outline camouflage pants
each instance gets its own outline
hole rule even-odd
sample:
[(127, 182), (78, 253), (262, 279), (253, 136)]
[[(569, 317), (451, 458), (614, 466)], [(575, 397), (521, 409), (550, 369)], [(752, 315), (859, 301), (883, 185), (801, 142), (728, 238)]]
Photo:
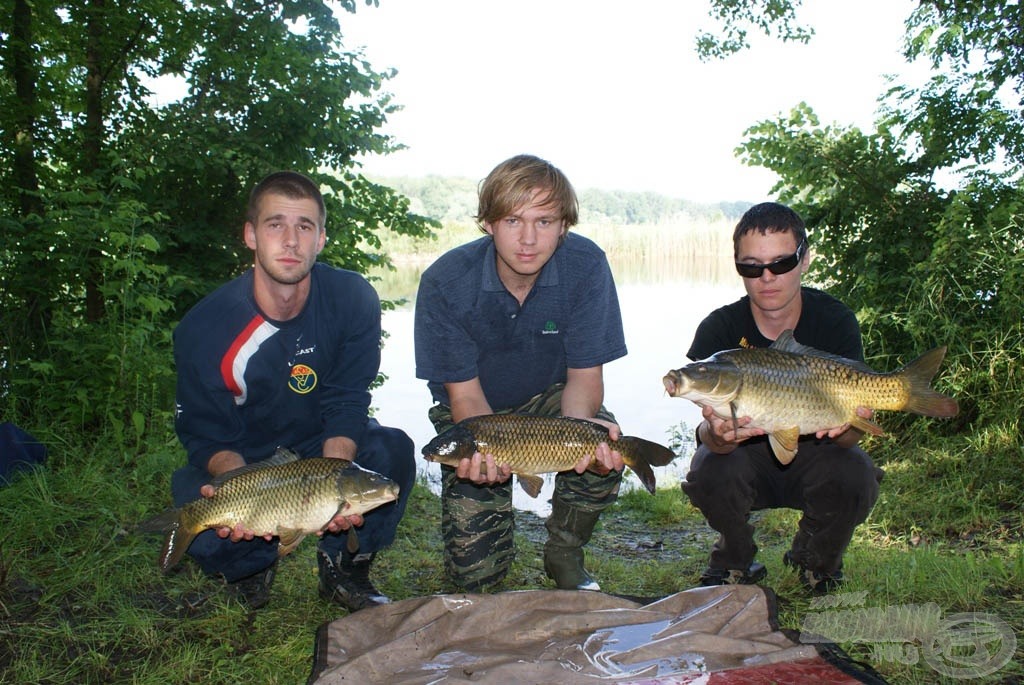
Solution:
[[(512, 479), (497, 485), (483, 486), (457, 478), (453, 467), (442, 465), (442, 532), (446, 573), (458, 585), (467, 591), (476, 591), (500, 581), (507, 573), (514, 557), (514, 519), (512, 505)], [(592, 512), (600, 512), (616, 500), (623, 473), (612, 471), (604, 477), (586, 470), (583, 474), (567, 471), (556, 474), (553, 498), (571, 507)], [(561, 415), (561, 398), (564, 384), (558, 383), (532, 398), (522, 406), (496, 412), (553, 416)], [(439, 434), (454, 424), (449, 407), (439, 404), (429, 409), (428, 416)], [(615, 423), (614, 417), (603, 405), (595, 417)]]

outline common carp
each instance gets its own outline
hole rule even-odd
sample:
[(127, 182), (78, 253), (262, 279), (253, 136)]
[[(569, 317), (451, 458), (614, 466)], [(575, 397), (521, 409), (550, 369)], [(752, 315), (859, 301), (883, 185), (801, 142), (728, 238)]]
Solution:
[(345, 460), (329, 458), (300, 458), (291, 450), (279, 449), (273, 457), (235, 469), (210, 481), (217, 490), (212, 497), (199, 499), (156, 516), (140, 525), (144, 531), (163, 531), (167, 533), (159, 562), (164, 573), (177, 564), (197, 534), (206, 529), (243, 525), (261, 536), (269, 534), (280, 537), (279, 555), (284, 556), (293, 550), (307, 534), (322, 531), (336, 514), (362, 514), (399, 497), (399, 486), (390, 479)]
[(877, 410), (904, 411), (932, 417), (953, 417), (959, 412), (956, 400), (931, 389), (930, 384), (945, 355), (946, 346), (935, 348), (898, 370), (887, 373), (874, 371), (864, 363), (834, 355), (800, 344), (793, 337), (792, 330), (786, 330), (770, 347), (726, 350), (668, 373), (662, 380), (669, 396), (688, 399), (702, 406), (709, 406), (721, 418), (752, 417), (749, 427), (761, 428), (768, 433), (770, 445), (780, 463), (789, 464), (797, 453), (799, 436), (837, 427), (847, 423), (864, 432), (879, 435), (885, 432), (879, 425), (856, 415), (856, 407), (862, 406)]
[(610, 448), (619, 452), (627, 466), (635, 473), (648, 491), (654, 494), (656, 481), (651, 467), (668, 465), (676, 455), (666, 447), (638, 437), (622, 436), (616, 441), (610, 440), (607, 428), (595, 422), (575, 418), (512, 414), (490, 414), (465, 419), (432, 439), (421, 451), (427, 460), (456, 467), (461, 459), (471, 457), (476, 452), (493, 455), (497, 464), (507, 463), (523, 488), (531, 497), (537, 497), (544, 482), (538, 474), (570, 470), (584, 456), (593, 455), (601, 442), (607, 442)]

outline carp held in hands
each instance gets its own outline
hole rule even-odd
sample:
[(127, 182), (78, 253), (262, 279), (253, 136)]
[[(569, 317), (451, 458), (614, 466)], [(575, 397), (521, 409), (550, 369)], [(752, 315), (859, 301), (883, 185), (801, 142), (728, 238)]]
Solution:
[(238, 468), (213, 479), (215, 494), (211, 497), (204, 497), (158, 515), (142, 524), (142, 530), (167, 532), (159, 563), (165, 573), (178, 563), (196, 536), (204, 530), (242, 525), (254, 532), (256, 536), (273, 535), (279, 537), (279, 557), (293, 551), (306, 535), (323, 531), (336, 514), (360, 515), (399, 497), (399, 486), (392, 480), (346, 460), (333, 458), (299, 458), (295, 452), (280, 448), (273, 457)]
[(763, 429), (768, 435), (771, 447), (780, 464), (789, 464), (796, 455), (799, 435), (811, 434), (848, 424), (864, 432), (879, 435), (885, 432), (876, 423), (858, 416), (856, 410), (859, 405), (875, 410), (903, 411), (931, 417), (953, 417), (959, 412), (956, 400), (931, 389), (930, 384), (945, 355), (946, 346), (937, 347), (901, 368), (889, 373), (877, 372), (862, 362), (827, 353), (801, 344), (794, 339), (792, 330), (787, 330), (768, 348), (746, 348), (722, 351), (708, 358), (668, 372), (662, 381), (669, 396), (688, 399), (703, 407), (711, 407), (715, 414), (724, 419), (748, 416), (753, 419), (747, 427)]

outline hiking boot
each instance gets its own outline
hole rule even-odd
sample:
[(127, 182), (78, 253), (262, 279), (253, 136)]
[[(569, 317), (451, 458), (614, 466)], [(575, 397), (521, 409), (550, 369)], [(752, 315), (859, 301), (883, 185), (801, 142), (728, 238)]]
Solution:
[(550, 535), (544, 546), (543, 555), (545, 573), (553, 580), (559, 589), (597, 591), (601, 588), (584, 567), (584, 554), (582, 548), (590, 539), (601, 512), (585, 510), (567, 505), (557, 498), (552, 499), (552, 512), (545, 524)]
[(270, 596), (270, 590), (277, 571), (278, 559), (273, 564), (264, 570), (234, 582), (228, 583), (228, 589), (242, 604), (252, 610), (260, 609), (268, 603)]
[(831, 592), (839, 588), (845, 580), (841, 569), (831, 573), (810, 570), (797, 560), (790, 550), (783, 555), (783, 565), (793, 568), (798, 572), (800, 580), (804, 587), (814, 594), (821, 595)]
[(369, 570), (376, 553), (369, 553), (353, 555), (346, 550), (332, 560), (328, 554), (318, 549), (317, 556), (319, 575), (319, 594), (323, 599), (334, 602), (352, 612), (365, 608), (390, 603), (390, 599), (375, 588), (369, 578)]
[(747, 570), (714, 568), (709, 566), (700, 577), (700, 585), (705, 586), (714, 586), (726, 584), (755, 584), (766, 577), (767, 571), (763, 564), (754, 561)]

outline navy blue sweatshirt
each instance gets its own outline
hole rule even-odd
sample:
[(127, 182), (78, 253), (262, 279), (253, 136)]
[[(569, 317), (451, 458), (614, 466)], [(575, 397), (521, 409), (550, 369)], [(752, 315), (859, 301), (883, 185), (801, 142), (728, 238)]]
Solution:
[(377, 376), (380, 362), (381, 309), (377, 291), (359, 274), (317, 263), (312, 270), (310, 295), (300, 315), (285, 322), (271, 320), (258, 307), (254, 298), (254, 277), (252, 269), (214, 291), (188, 312), (174, 331), (174, 353), (178, 376), (177, 387), (176, 430), (192, 465), (205, 470), (210, 458), (220, 450), (238, 451), (248, 463), (270, 457), (279, 446), (295, 450), (303, 457), (320, 456), (325, 438), (348, 436), (358, 445), (367, 423), (371, 384)]

